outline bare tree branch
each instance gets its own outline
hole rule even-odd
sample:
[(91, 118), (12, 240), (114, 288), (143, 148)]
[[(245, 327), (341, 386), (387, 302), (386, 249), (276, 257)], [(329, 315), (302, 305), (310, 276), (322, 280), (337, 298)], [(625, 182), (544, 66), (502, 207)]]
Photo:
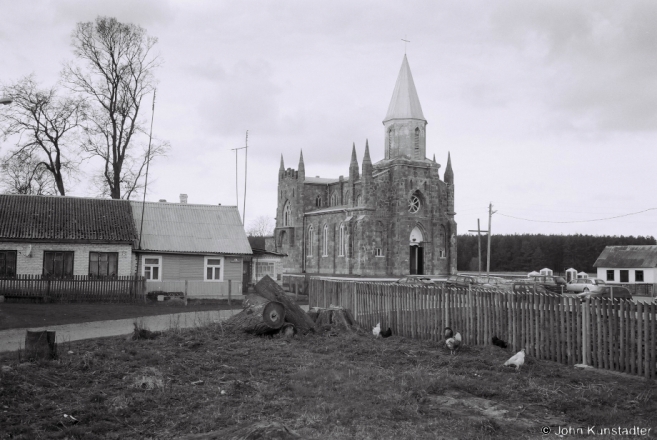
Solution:
[[(27, 183), (33, 180), (34, 174), (29, 166), (20, 166), (14, 161), (20, 158), (31, 161), (29, 165), (38, 166), (39, 170), (50, 173), (58, 194), (66, 195), (65, 182), (77, 172), (79, 163), (70, 158), (79, 145), (80, 125), (86, 117), (86, 105), (83, 99), (75, 97), (60, 97), (56, 88), (40, 89), (33, 76), (28, 76), (10, 85), (2, 87), (2, 94), (14, 101), (0, 113), (0, 129), (5, 140), (9, 138), (15, 139), (14, 148), (2, 161), (14, 174), (20, 171), (27, 173), (19, 179)], [(9, 185), (15, 189), (15, 184)]]
[(249, 223), (249, 226), (246, 231), (248, 236), (257, 237), (262, 237), (269, 236), (273, 235), (274, 225), (274, 221), (271, 217), (265, 216), (259, 216)]
[(143, 122), (139, 119), (143, 98), (153, 92), (155, 84), (154, 71), (161, 63), (159, 56), (152, 54), (157, 39), (147, 35), (145, 30), (138, 25), (121, 23), (114, 18), (99, 17), (93, 22), (79, 23), (72, 35), (72, 43), (75, 55), (80, 64), (69, 63), (64, 67), (63, 75), (68, 85), (72, 90), (90, 98), (92, 106), (85, 129), (86, 139), (84, 150), (91, 156), (97, 156), (104, 161), (103, 170), (94, 179), (102, 193), (114, 198), (131, 198), (144, 186), (140, 181), (147, 162), (165, 154), (169, 146), (168, 142), (163, 142), (152, 148), (150, 156), (145, 148), (139, 148), (138, 137), (145, 140), (146, 134)]

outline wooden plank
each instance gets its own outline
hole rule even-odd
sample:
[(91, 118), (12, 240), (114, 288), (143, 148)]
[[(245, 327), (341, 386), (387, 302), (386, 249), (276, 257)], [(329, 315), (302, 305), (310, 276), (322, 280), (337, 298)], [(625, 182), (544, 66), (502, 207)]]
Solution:
[(657, 376), (657, 326), (656, 322), (657, 318), (657, 305), (654, 301), (650, 306), (650, 326), (651, 328), (650, 333), (651, 335), (649, 347), (650, 347), (650, 361), (649, 365), (650, 375), (651, 379), (655, 379)]
[(644, 310), (643, 303), (639, 302), (637, 305), (637, 352), (636, 356), (637, 366), (637, 375), (642, 376), (644, 371), (643, 352), (643, 344), (644, 340), (643, 335)]
[(628, 325), (630, 357), (630, 367), (629, 374), (636, 374), (636, 331), (635, 333), (636, 325), (636, 304), (630, 302), (629, 307), (629, 314)]

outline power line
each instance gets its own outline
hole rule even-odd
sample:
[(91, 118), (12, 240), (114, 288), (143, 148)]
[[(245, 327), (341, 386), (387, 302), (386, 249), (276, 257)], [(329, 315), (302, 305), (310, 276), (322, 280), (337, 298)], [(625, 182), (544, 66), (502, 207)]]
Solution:
[(506, 217), (532, 222), (549, 223), (557, 223), (561, 224), (574, 223), (584, 223), (591, 222), (602, 221), (620, 218), (635, 215), (654, 210), (657, 210), (657, 208), (650, 208), (641, 211), (609, 217), (604, 218), (584, 220), (568, 221), (557, 221), (539, 220), (523, 218), (509, 215), (497, 212), (498, 214)]

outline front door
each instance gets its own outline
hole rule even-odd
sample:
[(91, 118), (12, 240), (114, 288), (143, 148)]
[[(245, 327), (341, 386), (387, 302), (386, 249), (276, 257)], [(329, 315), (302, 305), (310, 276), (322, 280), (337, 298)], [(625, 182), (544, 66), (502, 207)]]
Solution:
[(243, 261), (243, 270), (242, 293), (245, 294), (249, 291), (248, 290), (249, 284), (251, 283), (252, 271), (252, 262), (249, 258), (248, 262), (245, 258)]
[(414, 246), (410, 246), (410, 275), (424, 275), (424, 267), (423, 248), (419, 244)]

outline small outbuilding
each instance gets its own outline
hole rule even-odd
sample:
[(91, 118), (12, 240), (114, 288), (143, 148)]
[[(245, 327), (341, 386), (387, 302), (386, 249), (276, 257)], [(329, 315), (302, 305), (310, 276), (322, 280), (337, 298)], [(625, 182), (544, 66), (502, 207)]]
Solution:
[(570, 268), (565, 271), (566, 275), (566, 281), (569, 282), (572, 280), (576, 279), (578, 278), (576, 269), (572, 268)]
[(548, 268), (544, 268), (540, 270), (540, 275), (547, 276), (553, 276), (553, 270)]
[(597, 277), (605, 280), (607, 284), (621, 284), (627, 286), (635, 294), (646, 294), (650, 296), (654, 296), (657, 280), (657, 245), (629, 245), (625, 246), (606, 246), (594, 264), (597, 271)]

